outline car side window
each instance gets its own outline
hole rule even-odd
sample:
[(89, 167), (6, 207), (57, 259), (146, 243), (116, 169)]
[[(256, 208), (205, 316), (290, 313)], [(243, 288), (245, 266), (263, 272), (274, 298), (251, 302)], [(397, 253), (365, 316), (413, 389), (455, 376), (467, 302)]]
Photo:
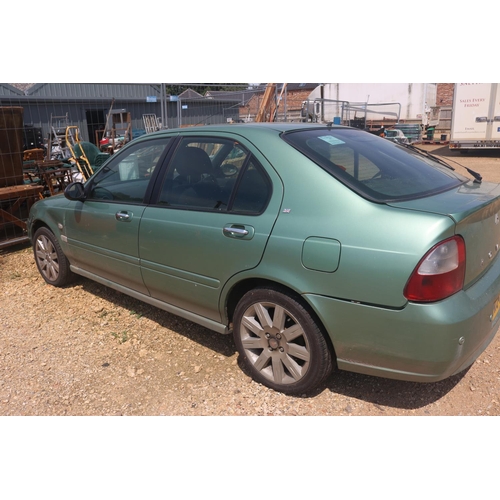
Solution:
[(163, 138), (137, 144), (129, 147), (121, 153), (119, 152), (100, 170), (92, 180), (87, 199), (97, 200), (116, 201), (134, 203), (142, 203), (152, 174), (158, 163), (170, 140)]
[(252, 214), (258, 214), (263, 212), (270, 198), (271, 192), (271, 183), (267, 175), (259, 165), (255, 159), (251, 158), (244, 172), (240, 181), (231, 207), (231, 211)]
[(257, 214), (262, 212), (267, 204), (271, 191), (271, 182), (250, 152), (235, 140), (220, 138), (205, 138), (187, 137), (182, 139), (175, 152), (169, 166), (159, 195), (158, 204), (178, 208), (197, 210), (231, 211), (244, 213)]

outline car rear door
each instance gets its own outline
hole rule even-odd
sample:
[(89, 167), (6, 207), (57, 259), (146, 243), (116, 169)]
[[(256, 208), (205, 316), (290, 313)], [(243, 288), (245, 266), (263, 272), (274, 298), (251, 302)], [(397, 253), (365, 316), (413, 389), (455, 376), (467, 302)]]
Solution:
[[(222, 287), (231, 276), (258, 265), (279, 212), (283, 194), (281, 180), (262, 155), (250, 145), (226, 137), (189, 136), (183, 139), (178, 146), (162, 182), (158, 184), (155, 203), (145, 208), (139, 232), (139, 250), (144, 281), (152, 297), (220, 322), (219, 300)], [(206, 157), (196, 150), (197, 155), (211, 173), (192, 167), (186, 171), (186, 154), (192, 149), (205, 151)]]

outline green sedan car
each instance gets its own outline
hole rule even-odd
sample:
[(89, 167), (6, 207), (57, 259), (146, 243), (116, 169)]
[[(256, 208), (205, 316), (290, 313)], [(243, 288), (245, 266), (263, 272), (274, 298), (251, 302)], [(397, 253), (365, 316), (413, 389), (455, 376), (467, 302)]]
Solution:
[(71, 183), (62, 195), (41, 200), (32, 207), (27, 225), (36, 263), (47, 284), (64, 287), (78, 274), (216, 331), (232, 334), (241, 358), (256, 381), (286, 394), (301, 394), (319, 386), (335, 368), (408, 381), (436, 382), (468, 368), (494, 338), (500, 315), (500, 185), (481, 182), (481, 177), (470, 170), (464, 177), (432, 156), (354, 128), (308, 124), (267, 123), (196, 127), (162, 131), (140, 137), (112, 156), (86, 183)]

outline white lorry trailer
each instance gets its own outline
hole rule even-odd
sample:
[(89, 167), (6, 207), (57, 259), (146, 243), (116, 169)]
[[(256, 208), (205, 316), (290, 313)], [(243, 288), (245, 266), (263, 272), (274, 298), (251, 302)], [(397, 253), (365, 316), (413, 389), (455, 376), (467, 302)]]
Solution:
[(399, 123), (419, 125), (423, 131), (427, 126), (436, 125), (439, 119), (438, 113), (439, 109), (436, 105), (437, 83), (329, 83), (320, 85), (313, 90), (303, 105), (302, 117), (309, 121), (326, 123), (330, 122), (356, 126), (369, 129), (392, 126)]
[(473, 149), (500, 149), (500, 83), (456, 83), (454, 89), (452, 118), (449, 148), (465, 151)]

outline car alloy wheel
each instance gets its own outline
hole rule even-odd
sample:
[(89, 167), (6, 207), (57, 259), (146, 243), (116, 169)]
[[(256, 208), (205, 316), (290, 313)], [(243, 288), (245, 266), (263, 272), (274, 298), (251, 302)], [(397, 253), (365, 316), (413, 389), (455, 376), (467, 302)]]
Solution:
[(263, 288), (250, 291), (242, 298), (235, 311), (234, 318), (234, 336), (238, 350), (255, 380), (276, 390), (290, 394), (300, 393), (313, 389), (330, 373), (332, 366), (331, 354), (322, 331), (304, 306), (297, 300), (271, 288)]
[(69, 283), (73, 275), (69, 268), (69, 264), (57, 240), (51, 231), (43, 227), (37, 230), (34, 237), (34, 243), (33, 247), (36, 264), (39, 271), (46, 282), (55, 286), (63, 286)]

